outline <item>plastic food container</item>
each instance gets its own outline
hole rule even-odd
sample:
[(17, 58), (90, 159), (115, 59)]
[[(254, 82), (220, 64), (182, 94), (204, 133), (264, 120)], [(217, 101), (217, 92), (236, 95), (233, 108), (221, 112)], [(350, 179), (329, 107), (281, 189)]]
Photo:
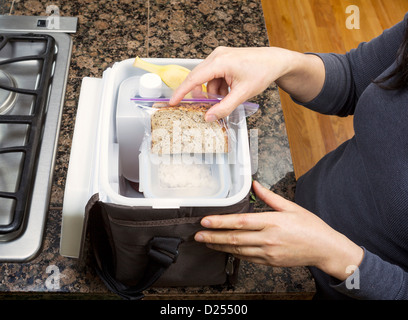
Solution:
[(161, 156), (151, 153), (147, 150), (143, 150), (140, 155), (140, 180), (139, 191), (143, 192), (144, 196), (148, 198), (191, 198), (206, 199), (210, 201), (217, 198), (223, 198), (227, 196), (231, 185), (230, 171), (225, 154), (219, 155), (194, 155), (192, 156), (183, 154), (177, 155), (169, 155)]

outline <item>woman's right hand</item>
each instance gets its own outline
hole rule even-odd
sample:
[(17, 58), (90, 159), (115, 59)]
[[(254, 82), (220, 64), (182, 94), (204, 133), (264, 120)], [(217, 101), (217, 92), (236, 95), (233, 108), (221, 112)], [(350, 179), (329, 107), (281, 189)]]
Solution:
[(316, 215), (304, 208), (276, 194), (254, 181), (253, 188), (257, 197), (271, 207), (271, 212), (264, 212), (241, 214), (209, 215), (203, 218), (201, 222), (205, 229), (198, 232), (195, 236), (195, 240), (207, 244), (210, 248), (232, 254), (240, 259), (271, 266), (287, 267), (304, 266), (314, 266), (331, 276), (343, 281), (350, 275), (349, 271), (360, 264), (364, 256), (364, 249), (339, 232), (332, 228)]
[(226, 96), (222, 100), (207, 111), (206, 116), (206, 121), (213, 121), (227, 116), (239, 105), (249, 99), (259, 94), (263, 91), (277, 79), (288, 73), (293, 63), (294, 52), (284, 49), (272, 47), (248, 48), (237, 48), (217, 47), (207, 58), (191, 71), (185, 80), (174, 93), (170, 101), (170, 105), (175, 105), (181, 101), (187, 93), (207, 82), (207, 92)]

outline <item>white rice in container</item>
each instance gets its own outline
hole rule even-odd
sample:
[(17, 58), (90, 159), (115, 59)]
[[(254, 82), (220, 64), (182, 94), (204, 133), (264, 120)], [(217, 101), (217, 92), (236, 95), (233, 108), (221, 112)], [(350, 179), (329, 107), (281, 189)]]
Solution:
[(217, 182), (214, 178), (211, 171), (211, 166), (207, 164), (167, 164), (161, 163), (159, 166), (159, 176), (160, 186), (166, 188), (191, 188), (195, 187), (200, 188), (204, 187), (213, 188), (217, 186)]

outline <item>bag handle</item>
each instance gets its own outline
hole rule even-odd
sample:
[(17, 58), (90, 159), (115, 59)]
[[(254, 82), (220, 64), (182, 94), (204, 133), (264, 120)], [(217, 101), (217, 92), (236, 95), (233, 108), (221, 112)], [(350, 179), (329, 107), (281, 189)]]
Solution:
[[(129, 300), (141, 300), (144, 296), (143, 291), (147, 289), (156, 282), (172, 263), (176, 261), (179, 253), (178, 248), (183, 239), (178, 238), (163, 237), (153, 237), (147, 245), (147, 255), (149, 259), (145, 272), (138, 284), (134, 286), (127, 286), (116, 280), (112, 275), (110, 265), (104, 261), (100, 261), (100, 265), (97, 264), (96, 271), (99, 276), (110, 290), (123, 298)], [(99, 260), (103, 257), (99, 255)]]
[(93, 252), (94, 266), (96, 273), (110, 290), (125, 299), (132, 300), (138, 300), (144, 297), (142, 292), (155, 283), (169, 266), (176, 261), (179, 253), (178, 248), (183, 239), (172, 237), (154, 237), (147, 243), (146, 247), (148, 262), (143, 276), (137, 285), (133, 286), (128, 286), (115, 279), (113, 269), (113, 258), (108, 233), (104, 226), (104, 218), (106, 218), (102, 213), (103, 210), (97, 194), (88, 202), (85, 216), (86, 230), (89, 231), (89, 237), (91, 248)]

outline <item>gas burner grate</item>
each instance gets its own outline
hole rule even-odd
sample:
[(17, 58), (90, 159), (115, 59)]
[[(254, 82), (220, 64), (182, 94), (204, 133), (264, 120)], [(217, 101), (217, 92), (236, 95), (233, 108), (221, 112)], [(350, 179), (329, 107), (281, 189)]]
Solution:
[(12, 233), (21, 230), (29, 205), (30, 199), (35, 177), (35, 169), (42, 138), (43, 129), (47, 107), (48, 98), (56, 52), (55, 42), (54, 38), (45, 34), (0, 34), (0, 52), (9, 44), (20, 42), (27, 43), (40, 42), (44, 43), (44, 50), (38, 54), (13, 57), (6, 59), (0, 61), (0, 72), (3, 67), (22, 62), (35, 60), (41, 62), (38, 82), (34, 89), (14, 87), (7, 83), (0, 83), (0, 89), (17, 94), (32, 96), (33, 100), (32, 111), (28, 114), (14, 114), (6, 112), (0, 115), (0, 125), (5, 124), (9, 126), (18, 125), (27, 125), (27, 136), (25, 142), (21, 145), (0, 147), (0, 155), (18, 153), (22, 154), (22, 164), (18, 174), (16, 185), (13, 191), (0, 190), (0, 198), (13, 201), (13, 211), (11, 222), (4, 224), (0, 224), (0, 235)]

